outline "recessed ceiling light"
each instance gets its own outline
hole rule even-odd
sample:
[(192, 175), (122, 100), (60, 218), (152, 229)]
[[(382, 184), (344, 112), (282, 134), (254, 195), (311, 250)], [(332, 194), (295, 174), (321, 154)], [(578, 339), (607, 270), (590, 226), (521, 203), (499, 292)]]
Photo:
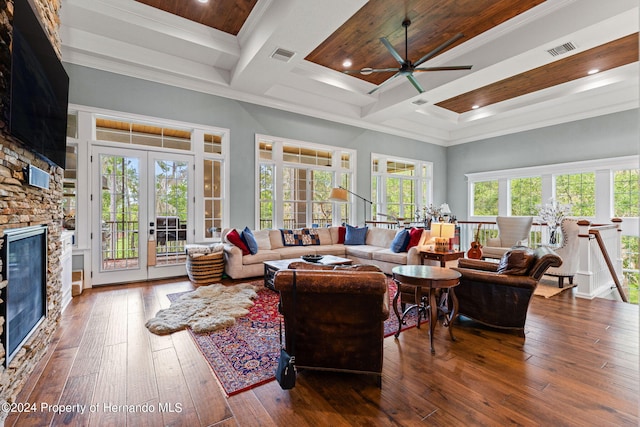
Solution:
[(474, 105), (470, 108), (475, 109), (477, 109), (481, 106), (477, 105)]
[(347, 59), (343, 61), (342, 65), (345, 67), (351, 67), (352, 65), (352, 61), (349, 59)]
[(592, 75), (598, 73), (599, 71), (599, 69), (592, 69), (588, 71), (588, 75)]
[(208, 3), (209, 0), (197, 0), (198, 2), (203, 3)]

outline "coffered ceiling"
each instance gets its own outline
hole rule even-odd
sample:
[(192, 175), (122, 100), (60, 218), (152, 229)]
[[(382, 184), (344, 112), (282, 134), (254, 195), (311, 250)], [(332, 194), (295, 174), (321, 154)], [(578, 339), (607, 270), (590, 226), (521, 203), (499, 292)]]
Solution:
[[(638, 107), (638, 4), (636, 0), (397, 0), (333, 0), (311, 1), (289, 0), (209, 0), (206, 4), (196, 0), (62, 0), (61, 23), (62, 52), (64, 61), (385, 132), (446, 146)], [(423, 67), (472, 65), (471, 70), (417, 72), (413, 75), (425, 91), (421, 93), (403, 76), (389, 80), (395, 73), (345, 74), (344, 69), (397, 68), (401, 65), (379, 39), (385, 37), (401, 57), (415, 62), (460, 32), (464, 36), (424, 62)], [(405, 48), (404, 19), (410, 19)]]

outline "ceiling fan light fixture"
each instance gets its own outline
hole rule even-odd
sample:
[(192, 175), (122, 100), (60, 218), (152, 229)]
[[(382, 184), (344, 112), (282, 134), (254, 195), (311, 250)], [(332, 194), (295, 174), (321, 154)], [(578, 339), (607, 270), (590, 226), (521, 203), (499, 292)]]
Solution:
[(445, 49), (453, 45), (459, 40), (465, 36), (460, 32), (431, 51), (414, 63), (408, 57), (408, 28), (411, 24), (410, 19), (406, 18), (402, 23), (405, 30), (405, 58), (402, 57), (386, 37), (380, 37), (380, 41), (398, 63), (400, 67), (392, 68), (371, 68), (367, 67), (359, 70), (344, 70), (343, 73), (352, 74), (369, 75), (373, 73), (396, 73), (368, 92), (369, 96), (399, 76), (406, 77), (409, 81), (420, 94), (425, 92), (422, 86), (412, 73), (417, 72), (463, 70), (471, 69), (471, 65), (458, 66), (419, 67), (424, 63)]

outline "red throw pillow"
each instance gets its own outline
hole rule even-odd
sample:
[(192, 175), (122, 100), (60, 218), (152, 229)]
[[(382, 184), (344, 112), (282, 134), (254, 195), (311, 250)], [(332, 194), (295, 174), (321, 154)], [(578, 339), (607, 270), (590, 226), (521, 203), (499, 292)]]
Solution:
[(418, 245), (420, 241), (422, 235), (423, 229), (419, 228), (411, 228), (409, 232), (409, 242), (406, 249), (407, 252), (410, 248)]
[(249, 255), (250, 251), (247, 246), (242, 239), (236, 229), (231, 230), (226, 236), (226, 239), (231, 243), (241, 249), (243, 255)]
[(338, 244), (344, 244), (346, 232), (346, 227), (344, 226), (339, 226), (338, 229)]

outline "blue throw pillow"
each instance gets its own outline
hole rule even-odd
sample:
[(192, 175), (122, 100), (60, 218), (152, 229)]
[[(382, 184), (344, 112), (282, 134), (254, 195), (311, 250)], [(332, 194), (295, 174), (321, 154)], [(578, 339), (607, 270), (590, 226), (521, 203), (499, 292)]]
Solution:
[(364, 245), (365, 243), (368, 227), (359, 228), (348, 225), (346, 225), (345, 241), (344, 242), (345, 245)]
[(392, 252), (397, 253), (406, 251), (406, 247), (407, 247), (410, 239), (410, 235), (408, 229), (403, 229), (397, 233), (393, 240), (390, 248)]
[(250, 252), (250, 254), (256, 254), (258, 251), (258, 247), (256, 239), (251, 230), (247, 227), (245, 227), (242, 233), (241, 237), (245, 242)]

